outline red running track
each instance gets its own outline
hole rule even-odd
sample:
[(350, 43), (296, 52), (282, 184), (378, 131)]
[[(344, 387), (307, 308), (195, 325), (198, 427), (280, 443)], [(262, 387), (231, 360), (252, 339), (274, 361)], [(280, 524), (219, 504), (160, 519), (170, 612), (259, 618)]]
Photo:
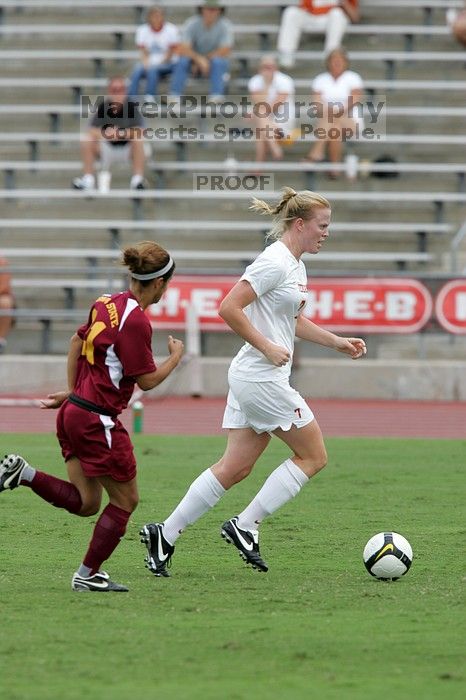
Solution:
[[(466, 439), (466, 402), (443, 402), (352, 400), (327, 400), (318, 399), (309, 401), (325, 436), (354, 437), (404, 437)], [(169, 397), (145, 402), (144, 421), (144, 433), (149, 434), (168, 434), (215, 435), (222, 433), (221, 422), (225, 403), (224, 399), (212, 398), (195, 399), (180, 397)], [(55, 432), (55, 411), (41, 409), (34, 407), (6, 407), (0, 405), (0, 433), (21, 432)], [(123, 415), (123, 422), (131, 429), (131, 412), (128, 408)]]

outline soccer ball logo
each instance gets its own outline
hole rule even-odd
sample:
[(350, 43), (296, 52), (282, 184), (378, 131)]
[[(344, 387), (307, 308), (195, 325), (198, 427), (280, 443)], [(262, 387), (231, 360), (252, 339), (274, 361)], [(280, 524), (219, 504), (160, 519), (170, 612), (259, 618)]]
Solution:
[(413, 557), (412, 549), (408, 541), (400, 534), (393, 532), (383, 532), (375, 535), (369, 539), (364, 549), (363, 556), (364, 563), (367, 570), (371, 575), (380, 580), (396, 580), (407, 573), (411, 565)]

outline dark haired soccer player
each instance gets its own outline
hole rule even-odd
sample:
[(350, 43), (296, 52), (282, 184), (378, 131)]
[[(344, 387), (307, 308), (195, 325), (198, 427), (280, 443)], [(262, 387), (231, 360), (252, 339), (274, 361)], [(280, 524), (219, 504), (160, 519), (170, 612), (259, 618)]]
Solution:
[(152, 329), (144, 310), (161, 299), (174, 272), (175, 264), (166, 250), (154, 242), (146, 241), (124, 249), (122, 263), (129, 268), (131, 279), (129, 290), (113, 295), (102, 295), (92, 306), (88, 320), (71, 339), (67, 367), (69, 390), (51, 394), (43, 402), (43, 408), (60, 408), (57, 417), (57, 435), (67, 467), (69, 480), (63, 480), (32, 467), (20, 455), (10, 454), (0, 461), (0, 490), (13, 489), (20, 485), (29, 487), (39, 496), (54, 506), (80, 516), (92, 516), (100, 510), (103, 490), (107, 492), (109, 501), (98, 519), (86, 554), (79, 568), (73, 575), (71, 586), (74, 591), (128, 591), (126, 587), (111, 581), (107, 573), (101, 570), (102, 563), (110, 557), (125, 533), (128, 520), (138, 503), (136, 464), (130, 439), (118, 416), (127, 405), (136, 383), (142, 390), (149, 390), (161, 383), (179, 363), (183, 352), (183, 342), (169, 336), (169, 356), (159, 367), (155, 367), (151, 346)]

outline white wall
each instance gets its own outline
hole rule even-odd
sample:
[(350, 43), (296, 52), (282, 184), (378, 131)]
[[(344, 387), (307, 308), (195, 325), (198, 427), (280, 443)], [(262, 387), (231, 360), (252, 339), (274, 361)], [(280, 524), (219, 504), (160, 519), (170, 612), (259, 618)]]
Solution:
[[(403, 360), (363, 360), (353, 361), (344, 359), (333, 360), (321, 359), (302, 360), (300, 368), (293, 373), (292, 383), (304, 396), (319, 398), (454, 400), (466, 401), (466, 362), (437, 360), (433, 361)], [(56, 357), (4, 355), (0, 357), (0, 394), (36, 397), (66, 387), (66, 358)], [(227, 373), (229, 358), (205, 358), (198, 361), (198, 367), (190, 361), (182, 365), (158, 388), (151, 393), (155, 396), (168, 394), (187, 395), (201, 393), (207, 396), (225, 396), (227, 391)]]

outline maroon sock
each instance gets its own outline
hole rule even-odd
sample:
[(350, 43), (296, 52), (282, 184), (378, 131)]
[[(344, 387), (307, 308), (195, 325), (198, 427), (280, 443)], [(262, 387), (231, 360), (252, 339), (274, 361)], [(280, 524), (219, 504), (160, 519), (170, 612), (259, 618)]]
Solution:
[(95, 526), (92, 538), (87, 552), (82, 563), (91, 570), (91, 575), (99, 571), (101, 564), (108, 559), (121, 540), (125, 533), (128, 520), (132, 514), (112, 504), (108, 504), (101, 514)]
[(31, 482), (23, 481), (21, 485), (28, 486), (38, 495), (46, 501), (58, 508), (63, 508), (73, 514), (78, 514), (82, 506), (82, 500), (79, 491), (74, 485), (69, 482), (37, 470), (35, 475)]

